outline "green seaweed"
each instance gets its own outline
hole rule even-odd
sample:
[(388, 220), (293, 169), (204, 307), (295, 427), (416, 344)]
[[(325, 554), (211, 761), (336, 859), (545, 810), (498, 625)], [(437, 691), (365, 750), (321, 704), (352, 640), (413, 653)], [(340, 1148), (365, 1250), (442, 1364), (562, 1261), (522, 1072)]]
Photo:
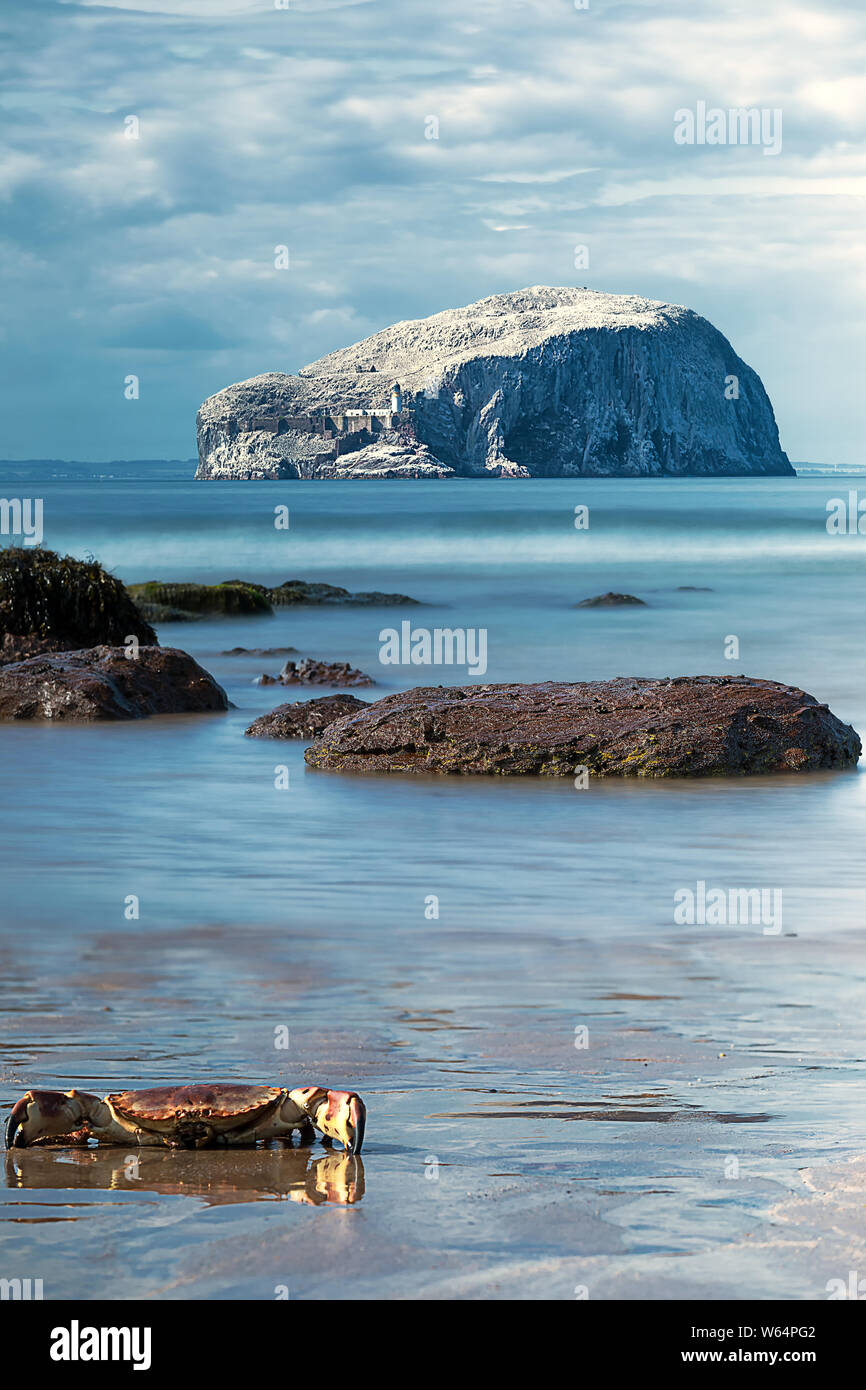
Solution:
[(222, 614), (271, 614), (273, 610), (266, 590), (260, 586), (240, 581), (231, 581), (213, 585), (206, 585), (193, 583), (148, 581), (130, 586), (129, 592), (136, 603), (172, 609), (183, 614), (217, 613)]
[(31, 636), (57, 642), (66, 649), (99, 645), (121, 645), (128, 636), (136, 636), (141, 643), (155, 644), (157, 640), (152, 628), (139, 612), (123, 584), (92, 558), (82, 561), (45, 549), (14, 547), (0, 548), (0, 635)]

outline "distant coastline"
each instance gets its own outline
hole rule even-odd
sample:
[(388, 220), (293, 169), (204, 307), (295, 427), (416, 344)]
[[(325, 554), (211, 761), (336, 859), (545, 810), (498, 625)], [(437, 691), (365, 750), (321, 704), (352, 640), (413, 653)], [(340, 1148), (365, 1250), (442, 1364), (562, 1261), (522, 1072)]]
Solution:
[[(85, 462), (74, 460), (41, 459), (23, 460), (0, 460), (0, 487), (12, 482), (55, 481), (193, 481), (197, 463), (195, 457), (184, 460), (172, 459), (115, 460), (107, 462)], [(840, 465), (809, 462), (792, 462), (798, 477), (825, 477), (830, 478), (861, 477), (866, 475), (866, 465)], [(669, 474), (665, 480), (671, 481)]]
[(197, 461), (193, 458), (184, 460), (145, 459), (141, 460), (117, 460), (106, 462), (85, 462), (70, 460), (43, 459), (23, 460), (0, 460), (0, 483), (41, 481), (146, 481), (154, 479), (188, 481), (193, 479)]

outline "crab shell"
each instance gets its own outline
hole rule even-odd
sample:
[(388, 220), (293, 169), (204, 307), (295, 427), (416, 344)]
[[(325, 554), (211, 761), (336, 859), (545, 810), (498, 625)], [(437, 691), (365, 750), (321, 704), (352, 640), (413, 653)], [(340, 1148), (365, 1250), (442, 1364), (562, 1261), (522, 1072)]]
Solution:
[(259, 1124), (279, 1108), (286, 1094), (282, 1088), (231, 1083), (172, 1086), (110, 1093), (105, 1098), (117, 1115), (130, 1124), (151, 1131), (169, 1134), (187, 1128), (207, 1127), (216, 1133), (232, 1131)]

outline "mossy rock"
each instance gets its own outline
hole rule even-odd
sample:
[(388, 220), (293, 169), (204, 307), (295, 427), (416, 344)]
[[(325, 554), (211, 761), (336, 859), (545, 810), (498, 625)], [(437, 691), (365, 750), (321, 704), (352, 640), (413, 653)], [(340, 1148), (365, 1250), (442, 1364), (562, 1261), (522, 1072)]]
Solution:
[(109, 573), (94, 559), (83, 561), (42, 548), (8, 547), (0, 549), (0, 639), (8, 634), (36, 637), (56, 643), (57, 650), (69, 650), (100, 645), (122, 645), (127, 637), (134, 636), (143, 644), (155, 645), (157, 641), (153, 628), (139, 611), (121, 581)]
[(191, 583), (151, 581), (129, 586), (129, 591), (135, 603), (160, 606), (196, 615), (209, 613), (230, 615), (271, 614), (273, 610), (266, 591), (259, 586), (242, 582), (231, 582), (209, 585)]
[(159, 624), (171, 622), (184, 622), (199, 621), (206, 615), (162, 604), (143, 601), (139, 601), (135, 604), (139, 612), (145, 620), (152, 624)]

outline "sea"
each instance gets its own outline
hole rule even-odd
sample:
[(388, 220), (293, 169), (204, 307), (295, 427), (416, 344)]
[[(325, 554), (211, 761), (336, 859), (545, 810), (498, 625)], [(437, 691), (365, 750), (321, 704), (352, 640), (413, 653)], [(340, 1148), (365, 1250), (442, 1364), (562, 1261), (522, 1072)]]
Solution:
[[(45, 547), (97, 560), (125, 581), (306, 580), (412, 596), (419, 607), (313, 606), (158, 626), (159, 642), (189, 651), (227, 690), (228, 712), (89, 725), (0, 725), (0, 1106), (32, 1087), (104, 1092), (185, 1081), (228, 1080), (357, 1089), (370, 1110), (362, 1157), (315, 1145), (254, 1151), (12, 1150), (0, 1175), (0, 1274), (41, 1280), (45, 1298), (818, 1298), (862, 1256), (866, 962), (866, 784), (860, 771), (683, 781), (341, 775), (306, 767), (303, 743), (245, 738), (250, 721), (284, 701), (323, 693), (255, 683), (285, 658), (231, 652), (292, 646), (300, 656), (349, 663), (374, 677), (370, 699), (419, 685), (745, 673), (801, 686), (866, 735), (866, 535), (859, 534), (858, 477), (375, 481), (208, 484), (140, 469), (141, 474), (41, 481)], [(414, 628), (485, 631), (486, 669), (382, 663), (386, 633), (408, 619)], [(679, 921), (675, 903), (699, 888), (773, 893), (779, 921)], [(579, 608), (580, 600), (610, 591), (635, 595), (644, 606)]]

